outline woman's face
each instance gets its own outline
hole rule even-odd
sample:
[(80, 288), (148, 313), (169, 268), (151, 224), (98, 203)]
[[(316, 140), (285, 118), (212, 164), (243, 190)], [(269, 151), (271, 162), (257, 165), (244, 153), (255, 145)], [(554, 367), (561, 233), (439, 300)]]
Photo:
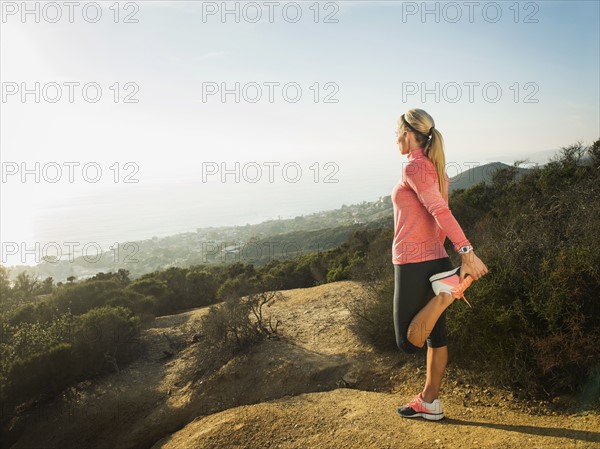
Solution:
[(404, 155), (405, 154), (409, 153), (409, 145), (408, 141), (409, 133), (401, 128), (399, 125), (398, 128), (396, 132), (397, 139), (397, 143), (399, 147), (400, 151), (400, 153)]

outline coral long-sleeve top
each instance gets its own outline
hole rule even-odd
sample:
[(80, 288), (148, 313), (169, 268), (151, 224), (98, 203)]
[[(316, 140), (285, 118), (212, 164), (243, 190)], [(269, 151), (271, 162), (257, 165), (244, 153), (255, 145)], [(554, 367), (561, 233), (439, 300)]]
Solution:
[[(435, 168), (432, 162), (424, 153), (424, 148), (418, 148), (407, 154), (408, 162), (403, 164), (402, 177), (393, 189), (391, 196), (394, 214), (394, 234), (392, 250), (392, 264), (399, 264), (415, 263), (447, 257), (448, 255), (444, 247), (446, 236), (450, 239), (457, 251), (463, 246), (471, 244), (466, 237), (459, 224), (451, 212), (448, 205), (448, 195), (442, 196), (439, 190), (438, 180)], [(445, 173), (446, 187), (448, 192), (449, 182), (448, 175)]]

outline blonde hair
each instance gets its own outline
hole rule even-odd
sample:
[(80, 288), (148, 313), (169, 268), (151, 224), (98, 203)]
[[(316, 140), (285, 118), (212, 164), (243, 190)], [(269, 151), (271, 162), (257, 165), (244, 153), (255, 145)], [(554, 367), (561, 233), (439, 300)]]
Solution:
[[(410, 126), (418, 132), (414, 133), (416, 142), (419, 146), (424, 148), (424, 153), (432, 162), (436, 171), (440, 192), (443, 198), (446, 196), (445, 159), (443, 138), (440, 132), (435, 127), (434, 119), (425, 111), (421, 109), (410, 109), (404, 115), (404, 119), (399, 118), (399, 127), (401, 131), (411, 131)], [(409, 122), (407, 126), (405, 121)]]

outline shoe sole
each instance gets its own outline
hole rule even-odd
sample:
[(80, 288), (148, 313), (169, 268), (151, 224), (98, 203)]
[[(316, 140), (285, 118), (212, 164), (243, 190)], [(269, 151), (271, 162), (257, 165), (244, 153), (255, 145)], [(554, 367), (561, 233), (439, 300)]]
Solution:
[(436, 414), (432, 414), (419, 412), (409, 416), (407, 415), (402, 415), (398, 409), (397, 412), (400, 417), (407, 418), (412, 418), (421, 417), (427, 420), (436, 421), (440, 420), (444, 418), (444, 414), (442, 413)]
[(460, 267), (452, 270), (440, 273), (434, 275), (429, 278), (429, 281), (432, 282), (450, 277), (454, 275), (458, 275), (460, 272)]
[[(460, 267), (454, 269), (434, 275), (429, 278), (430, 283), (454, 276), (460, 274)], [(472, 308), (471, 304), (468, 301), (464, 296), (464, 292), (461, 296), (456, 296), (454, 292), (450, 290), (444, 289), (440, 293), (444, 292), (447, 293), (454, 298), (458, 299), (460, 298), (464, 300), (468, 305), (468, 306)], [(472, 278), (471, 281), (465, 288), (465, 289), (469, 287), (472, 282)], [(471, 276), (467, 274), (464, 278), (471, 277)], [(464, 279), (463, 281), (464, 284)]]

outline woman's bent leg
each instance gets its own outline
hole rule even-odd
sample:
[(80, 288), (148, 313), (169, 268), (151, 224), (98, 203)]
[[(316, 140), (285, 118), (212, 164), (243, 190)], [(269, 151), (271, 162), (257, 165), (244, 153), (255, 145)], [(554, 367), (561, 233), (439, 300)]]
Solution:
[(446, 309), (455, 299), (449, 294), (445, 293), (441, 293), (429, 301), (413, 318), (408, 328), (407, 337), (410, 343), (417, 347), (422, 347), (442, 314)]
[[(395, 276), (395, 285), (393, 305), (394, 324), (397, 346), (406, 353), (415, 353), (422, 349), (426, 340), (429, 347), (441, 347), (447, 344), (445, 324), (445, 307), (440, 307), (440, 301), (431, 303), (432, 298), (436, 298), (428, 278), (437, 273), (451, 269), (452, 265), (449, 258), (444, 258), (424, 262), (400, 265), (394, 264)], [(423, 313), (422, 308), (428, 307)]]

